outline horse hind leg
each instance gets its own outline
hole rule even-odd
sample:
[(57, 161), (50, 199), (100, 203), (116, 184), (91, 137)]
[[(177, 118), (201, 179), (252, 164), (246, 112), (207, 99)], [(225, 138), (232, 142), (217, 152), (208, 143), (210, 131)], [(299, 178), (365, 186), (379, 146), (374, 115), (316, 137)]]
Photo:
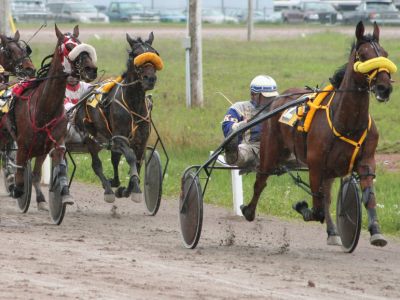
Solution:
[(120, 182), (118, 170), (118, 166), (120, 161), (121, 155), (122, 154), (114, 151), (112, 151), (111, 154), (111, 162), (113, 166), (114, 176), (113, 178), (109, 178), (108, 180), (109, 180), (111, 187), (117, 188), (120, 186)]
[(34, 170), (33, 171), (33, 177), (32, 182), (36, 192), (37, 209), (40, 211), (49, 211), (49, 208), (44, 196), (44, 195), (41, 189), (41, 185), (40, 183), (42, 174), (41, 171), (43, 163), (46, 158), (47, 155), (42, 155), (44, 156), (36, 157)]

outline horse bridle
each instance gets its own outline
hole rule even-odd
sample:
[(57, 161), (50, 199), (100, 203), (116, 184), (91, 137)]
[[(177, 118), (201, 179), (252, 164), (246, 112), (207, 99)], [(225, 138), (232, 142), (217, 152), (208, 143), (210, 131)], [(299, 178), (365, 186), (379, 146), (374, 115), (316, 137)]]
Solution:
[[(371, 38), (371, 39), (366, 40), (358, 43), (356, 47), (355, 48), (355, 56), (354, 63), (358, 62), (362, 62), (358, 54), (358, 50), (362, 44), (369, 42), (373, 47), (378, 57), (382, 57), (381, 53), (379, 49), (376, 44), (378, 41)], [(374, 90), (371, 85), (371, 84), (375, 82), (377, 78), (376, 75), (384, 70), (380, 71), (379, 69), (377, 70), (372, 70), (370, 73), (372, 74), (367, 73), (363, 73), (365, 79), (369, 86), (368, 89), (374, 92)], [(388, 72), (389, 78), (391, 78), (390, 72)]]
[[(143, 53), (150, 52), (149, 49), (153, 50), (156, 55), (159, 56), (159, 53), (149, 44), (143, 41), (141, 42), (139, 42), (133, 47), (129, 53), (129, 61), (132, 62), (133, 62), (134, 58), (135, 58), (133, 53), (137, 48), (141, 46), (143, 50)], [(150, 64), (154, 66), (151, 62), (149, 62), (145, 64), (140, 66), (136, 66), (134, 63), (134, 68), (137, 75), (138, 75), (140, 83), (141, 82), (143, 82), (143, 67), (148, 64)]]
[[(82, 61), (86, 58), (90, 58), (90, 57), (87, 52), (83, 52), (79, 54), (77, 58), (73, 61), (70, 60), (68, 56), (66, 56), (62, 50), (62, 43), (58, 42), (59, 51), (64, 57), (64, 58), (68, 60), (71, 65), (73, 69), (73, 73), (69, 75), (76, 75), (80, 80), (81, 78), (82, 80), (81, 75), (83, 71)], [(73, 35), (68, 33), (69, 34), (64, 34), (65, 37), (69, 36), (69, 40), (73, 40), (79, 45), (83, 43), (78, 39), (78, 38)]]
[[(14, 69), (15, 70), (14, 72), (10, 72), (10, 75), (14, 75), (23, 77), (26, 75), (23, 70), (23, 65), (24, 61), (28, 60), (32, 61), (31, 60), (29, 56), (32, 52), (31, 48), (23, 41), (19, 41), (15, 39), (7, 37), (7, 41), (6, 45), (2, 46), (0, 50), (2, 53), (3, 57), (6, 57), (8, 61), (8, 65), (3, 67), (6, 69), (11, 65)], [(26, 54), (19, 59), (14, 61), (13, 57), (8, 48), (8, 44), (13, 42), (16, 43), (21, 50), (23, 54)], [(25, 45), (25, 49), (21, 44), (19, 43), (24, 43)]]

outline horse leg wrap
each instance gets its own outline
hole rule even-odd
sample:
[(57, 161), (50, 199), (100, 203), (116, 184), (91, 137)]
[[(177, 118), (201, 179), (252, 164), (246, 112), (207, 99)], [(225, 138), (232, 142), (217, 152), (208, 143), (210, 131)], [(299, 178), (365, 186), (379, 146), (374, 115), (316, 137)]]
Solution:
[(316, 210), (314, 206), (311, 211), (312, 217), (313, 215), (313, 220), (318, 221), (322, 224), (324, 223), (325, 216), (324, 209), (320, 210)]
[(371, 194), (374, 195), (374, 191), (372, 187), (367, 187), (363, 189), (362, 197), (362, 201), (364, 204), (367, 211), (368, 217), (368, 229), (372, 235), (376, 233), (380, 233), (379, 230), (378, 220), (377, 216), (376, 209), (368, 206), (369, 199)]
[(67, 167), (64, 161), (63, 161), (56, 165), (56, 166), (54, 169), (54, 175), (59, 177), (59, 180), (61, 188), (61, 194), (62, 196), (67, 195), (69, 195), (68, 180), (69, 179), (65, 176), (59, 176), (59, 175), (61, 171), (61, 168), (65, 168), (65, 173), (67, 168)]
[(10, 185), (9, 189), (11, 193), (12, 198), (17, 199), (23, 196), (24, 194), (24, 186), (17, 186), (15, 183)]

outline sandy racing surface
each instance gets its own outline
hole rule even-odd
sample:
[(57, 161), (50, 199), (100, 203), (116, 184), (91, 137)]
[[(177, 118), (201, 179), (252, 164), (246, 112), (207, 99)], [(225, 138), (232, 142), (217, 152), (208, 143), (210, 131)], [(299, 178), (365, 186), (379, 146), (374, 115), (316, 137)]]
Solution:
[(35, 200), (27, 214), (20, 214), (13, 199), (5, 196), (4, 187), (0, 184), (0, 299), (376, 299), (400, 299), (400, 245), (397, 239), (389, 238), (389, 244), (384, 248), (375, 248), (369, 244), (367, 232), (362, 233), (358, 247), (353, 254), (344, 254), (338, 246), (326, 246), (325, 225), (303, 223), (299, 221), (289, 222), (266, 216), (258, 216), (252, 224), (239, 217), (233, 217), (230, 210), (205, 205), (203, 229), (199, 244), (195, 250), (188, 250), (184, 248), (180, 238), (177, 199), (163, 199), (158, 214), (154, 217), (146, 216), (143, 204), (136, 204), (129, 200), (118, 200), (114, 205), (103, 202), (103, 189), (74, 182), (71, 189), (76, 202), (74, 206), (68, 207), (64, 221), (60, 226), (52, 225), (49, 213), (37, 212)]

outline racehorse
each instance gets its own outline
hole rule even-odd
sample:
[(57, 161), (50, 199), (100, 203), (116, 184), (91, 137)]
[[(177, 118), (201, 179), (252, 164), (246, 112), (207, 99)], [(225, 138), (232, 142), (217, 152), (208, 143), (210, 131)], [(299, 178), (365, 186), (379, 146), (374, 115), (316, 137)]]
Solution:
[[(362, 192), (362, 200), (367, 210), (371, 244), (377, 246), (385, 246), (387, 242), (381, 233), (375, 208), (376, 202), (373, 187), (374, 174), (376, 166), (374, 155), (378, 142), (379, 135), (375, 124), (369, 114), (369, 104), (370, 92), (374, 93), (378, 102), (388, 102), (392, 89), (390, 74), (396, 71), (396, 66), (387, 58), (388, 54), (379, 43), (379, 31), (378, 24), (374, 24), (373, 34), (364, 35), (364, 24), (360, 21), (356, 28), (355, 35), (356, 39), (353, 43), (348, 63), (336, 72), (331, 82), (337, 91), (331, 90), (316, 111), (307, 135), (296, 126), (290, 126), (278, 121), (282, 113), (265, 121), (262, 133), (259, 172), (256, 177), (252, 201), (247, 205), (242, 207), (243, 214), (249, 222), (254, 220), (257, 203), (261, 193), (266, 186), (266, 181), (272, 172), (276, 169), (285, 150), (289, 149), (291, 153), (296, 154), (297, 158), (308, 165), (309, 171), (310, 188), (313, 195), (313, 209), (308, 209), (307, 202), (303, 201), (293, 204), (293, 208), (303, 216), (304, 221), (318, 221), (327, 223), (328, 245), (341, 245), (341, 240), (330, 213), (331, 195), (331, 189), (334, 179), (338, 177), (343, 177), (355, 171), (359, 176)], [(271, 110), (296, 99), (292, 97), (278, 97), (272, 105)], [(290, 88), (282, 94), (308, 92), (300, 88)]]
[(21, 86), (22, 90), (14, 96), (13, 121), (8, 114), (6, 125), (18, 146), (16, 184), (10, 187), (11, 197), (20, 198), (24, 192), (23, 169), (30, 158), (36, 157), (33, 173), (33, 184), (35, 188), (38, 203), (45, 201), (40, 185), (41, 167), (48, 153), (52, 156), (55, 166), (55, 174), (59, 176), (61, 186), (62, 204), (74, 204), (73, 200), (69, 193), (65, 159), (65, 144), (64, 139), (67, 123), (67, 118), (64, 108), (64, 99), (68, 74), (76, 74), (88, 82), (93, 81), (97, 76), (97, 67), (93, 64), (97, 59), (94, 48), (87, 44), (83, 44), (78, 40), (79, 32), (79, 26), (75, 27), (73, 33), (62, 34), (55, 24), (55, 32), (58, 40), (54, 53), (47, 58), (53, 58), (50, 63), (38, 71), (39, 77)]
[[(19, 40), (20, 36), (19, 31), (16, 31), (14, 37), (7, 37), (0, 33), (1, 48), (0, 55), (0, 64), (4, 67), (5, 71), (9, 72), (11, 76), (12, 75), (18, 76), (24, 78), (34, 78), (36, 71), (36, 69), (29, 57), (31, 51), (30, 47), (25, 44), (25, 42)], [(8, 74), (5, 81), (8, 82)], [(22, 45), (24, 42), (25, 46)]]
[[(115, 85), (109, 92), (107, 97), (100, 104), (95, 107), (88, 105), (79, 107), (76, 113), (76, 126), (85, 134), (84, 140), (92, 158), (92, 167), (95, 173), (101, 180), (105, 190), (104, 201), (111, 203), (115, 201), (115, 197), (129, 197), (136, 202), (141, 202), (142, 194), (139, 184), (140, 167), (150, 133), (150, 125), (149, 104), (146, 98), (146, 91), (153, 89), (157, 81), (156, 70), (161, 70), (163, 65), (157, 51), (151, 46), (155, 36), (151, 33), (145, 42), (140, 37), (133, 39), (127, 34), (127, 40), (131, 48), (127, 62), (127, 71), (121, 76), (122, 80)], [(85, 136), (91, 136), (96, 137), (98, 133), (113, 144), (112, 155), (111, 159), (114, 171), (114, 178), (107, 180), (103, 173), (102, 164), (97, 154), (101, 149), (96, 141)], [(130, 179), (127, 187), (121, 187), (118, 172), (118, 166), (122, 153), (130, 167)], [(112, 187), (119, 187), (114, 194)]]

